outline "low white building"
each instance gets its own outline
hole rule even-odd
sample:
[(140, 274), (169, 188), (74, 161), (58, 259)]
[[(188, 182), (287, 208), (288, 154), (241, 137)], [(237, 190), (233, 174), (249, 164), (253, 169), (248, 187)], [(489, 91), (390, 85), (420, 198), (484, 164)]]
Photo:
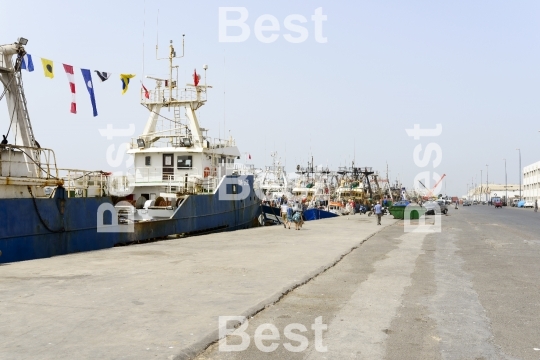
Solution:
[(488, 184), (483, 184), (481, 187), (480, 185), (474, 188), (469, 189), (469, 191), (466, 197), (469, 200), (486, 201), (490, 201), (492, 197), (499, 197), (503, 198), (507, 196), (511, 200), (515, 198), (519, 198), (519, 184), (495, 184), (492, 183)]
[(523, 180), (522, 195), (524, 200), (533, 202), (536, 200), (540, 201), (540, 161), (532, 164), (524, 167), (523, 172)]

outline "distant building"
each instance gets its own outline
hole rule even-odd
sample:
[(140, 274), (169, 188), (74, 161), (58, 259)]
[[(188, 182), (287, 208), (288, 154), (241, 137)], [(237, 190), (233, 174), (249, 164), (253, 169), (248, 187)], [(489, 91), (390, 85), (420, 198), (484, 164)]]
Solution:
[(533, 202), (536, 200), (540, 200), (540, 161), (524, 167), (523, 172), (523, 179), (522, 196), (524, 200)]
[(469, 200), (485, 201), (489, 201), (493, 197), (499, 197), (504, 198), (508, 193), (508, 199), (519, 198), (519, 184), (508, 184), (507, 186), (504, 184), (493, 184), (484, 184), (470, 189), (466, 197)]

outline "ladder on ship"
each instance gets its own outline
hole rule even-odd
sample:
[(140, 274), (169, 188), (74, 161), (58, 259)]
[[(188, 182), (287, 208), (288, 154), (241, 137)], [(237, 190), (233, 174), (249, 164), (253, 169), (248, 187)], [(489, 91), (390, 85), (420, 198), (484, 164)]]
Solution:
[(176, 146), (180, 146), (181, 144), (180, 140), (181, 132), (181, 124), (182, 126), (181, 117), (181, 112), (180, 107), (174, 105), (173, 110), (173, 117), (174, 135), (177, 135), (176, 136), (173, 141), (173, 145)]
[(24, 91), (21, 71), (19, 70), (14, 73), (16, 82), (17, 94), (16, 92), (17, 100), (16, 106), (21, 106), (19, 114), (22, 112), (23, 120), (30, 139), (30, 146), (33, 148), (32, 153), (32, 159), (35, 164), (35, 173), (39, 178), (40, 170), (40, 154), (38, 148), (39, 146), (35, 138), (28, 111), (27, 102)]
[(30, 137), (32, 147), (37, 147), (36, 141), (34, 135), (33, 130), (29, 116), (26, 98), (24, 92), (22, 81), (22, 76), (20, 70), (14, 73), (15, 78), (16, 82), (17, 92), (17, 105), (22, 107), (22, 111), (24, 118), (24, 123), (27, 129), (28, 133)]

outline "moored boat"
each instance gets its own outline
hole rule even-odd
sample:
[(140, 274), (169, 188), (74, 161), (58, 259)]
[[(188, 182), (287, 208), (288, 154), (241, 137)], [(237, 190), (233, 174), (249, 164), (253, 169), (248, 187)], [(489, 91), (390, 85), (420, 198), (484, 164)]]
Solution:
[[(204, 104), (207, 86), (194, 82), (184, 94), (172, 87), (172, 81), (165, 87), (157, 87), (144, 102), (152, 113), (165, 107), (186, 109), (189, 123), (171, 132), (157, 133), (151, 115), (144, 132), (137, 140), (132, 152), (136, 158), (132, 176), (115, 176), (105, 172), (62, 169), (57, 166), (54, 150), (39, 146), (32, 129), (22, 82), (21, 66), (27, 40), (20, 38), (16, 43), (0, 46), (0, 80), (4, 87), (10, 122), (14, 135), (6, 134), (0, 146), (0, 263), (28, 260), (78, 252), (108, 248), (115, 245), (160, 238), (175, 234), (193, 234), (242, 229), (254, 225), (260, 210), (258, 199), (254, 191), (252, 175), (241, 174), (233, 161), (239, 154), (233, 139), (211, 141), (199, 126), (193, 112)], [(113, 202), (117, 195), (131, 201), (119, 205)], [(169, 56), (170, 70), (175, 53), (171, 43)], [(160, 140), (171, 141), (163, 148), (155, 146)], [(128, 194), (134, 190), (134, 197)]]

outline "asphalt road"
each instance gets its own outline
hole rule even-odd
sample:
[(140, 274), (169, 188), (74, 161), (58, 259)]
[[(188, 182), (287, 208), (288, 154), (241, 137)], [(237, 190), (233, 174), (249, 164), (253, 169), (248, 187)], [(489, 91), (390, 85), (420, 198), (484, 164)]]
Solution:
[[(334, 266), (248, 320), (246, 329), (241, 329), (210, 347), (196, 359), (464, 359), (540, 359), (540, 214), (530, 209), (494, 208), (484, 204), (456, 209), (452, 207), (448, 216), (442, 218), (442, 228), (440, 233), (404, 233), (403, 221), (390, 226), (368, 240)], [(231, 351), (230, 345), (238, 345), (241, 351)]]

